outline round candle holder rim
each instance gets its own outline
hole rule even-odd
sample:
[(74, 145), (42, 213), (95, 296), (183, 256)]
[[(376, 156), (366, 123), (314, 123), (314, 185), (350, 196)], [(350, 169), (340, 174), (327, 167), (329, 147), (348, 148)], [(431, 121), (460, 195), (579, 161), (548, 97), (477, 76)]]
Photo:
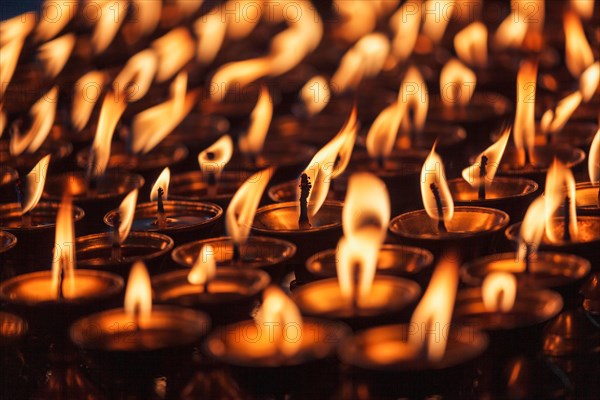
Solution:
[[(556, 157), (556, 152), (560, 150), (570, 152), (571, 159), (567, 160), (561, 160), (568, 168), (572, 168), (580, 164), (585, 160), (586, 156), (585, 152), (579, 148), (566, 145), (544, 145), (542, 146), (538, 145), (534, 147), (534, 154), (540, 149), (554, 151), (554, 157)], [(550, 167), (551, 163), (540, 167), (533, 165), (534, 168), (530, 169), (524, 168), (515, 168), (511, 165), (506, 166), (507, 164), (501, 162), (497, 172), (499, 176), (503, 175), (507, 176), (531, 173), (532, 172), (537, 172), (541, 173), (546, 172)], [(513, 147), (507, 146), (505, 154), (510, 154), (516, 150)]]
[[(127, 190), (120, 192), (114, 192), (89, 194), (86, 192), (82, 195), (72, 194), (73, 202), (84, 201), (92, 201), (119, 198), (125, 195), (129, 192), (135, 189), (139, 189), (145, 184), (145, 179), (139, 174), (128, 171), (117, 169), (107, 169), (104, 175), (103, 175), (98, 179), (103, 179), (110, 176), (111, 178), (121, 176), (129, 178), (125, 181), (133, 183)], [(85, 171), (72, 171), (53, 176), (49, 176), (43, 192), (43, 197), (50, 200), (56, 201), (62, 198), (63, 193), (57, 194), (48, 193), (47, 188), (53, 186), (48, 184), (60, 180), (61, 178), (74, 179), (79, 176), (84, 183), (86, 180)]]
[[(543, 236), (540, 246), (545, 246), (558, 247), (572, 245), (576, 244), (591, 243), (600, 242), (600, 232), (592, 240), (588, 241), (573, 241), (553, 243), (549, 243), (544, 240), (545, 236)], [(505, 235), (508, 240), (512, 242), (519, 242), (519, 233), (522, 221), (508, 226), (505, 231)], [(600, 223), (600, 216), (591, 216), (584, 215), (580, 216), (577, 216), (577, 220), (578, 224), (584, 222), (591, 221), (595, 221)], [(564, 221), (564, 217), (559, 216), (552, 218), (555, 221)]]
[(341, 211), (343, 208), (343, 201), (326, 200), (323, 204), (319, 212), (326, 208), (336, 209), (340, 209), (340, 221), (335, 223), (303, 229), (276, 229), (261, 227), (255, 225), (256, 220), (256, 216), (270, 212), (274, 210), (289, 208), (299, 208), (298, 202), (285, 202), (266, 205), (258, 208), (251, 229), (262, 234), (271, 234), (274, 232), (278, 234), (292, 234), (296, 235), (311, 234), (311, 232), (320, 232), (339, 228), (342, 224), (341, 217)]
[(101, 278), (106, 281), (113, 283), (106, 290), (93, 296), (68, 298), (63, 300), (59, 299), (54, 299), (43, 301), (27, 301), (27, 299), (17, 298), (10, 297), (9, 289), (15, 285), (31, 279), (48, 278), (52, 277), (52, 271), (39, 271), (22, 274), (8, 279), (0, 284), (0, 299), (7, 303), (24, 305), (29, 306), (34, 306), (42, 304), (57, 304), (61, 303), (74, 304), (83, 304), (95, 299), (107, 298), (117, 294), (123, 290), (124, 286), (124, 282), (123, 278), (115, 274), (104, 271), (93, 270), (89, 269), (74, 269), (75, 281), (78, 276), (87, 277), (92, 277)]
[(0, 230), (0, 242), (1, 240), (0, 254), (1, 254), (10, 250), (16, 246), (18, 240), (16, 236), (9, 232), (2, 230)]
[[(453, 200), (456, 202), (465, 203), (488, 202), (492, 203), (510, 199), (517, 199), (526, 197), (536, 192), (539, 188), (539, 184), (533, 180), (517, 176), (516, 177), (510, 176), (495, 176), (490, 186), (492, 186), (496, 183), (501, 183), (508, 184), (516, 182), (524, 187), (526, 191), (506, 196), (495, 198), (475, 199), (459, 199), (455, 198), (453, 188), (457, 190), (456, 184), (461, 184), (463, 183), (470, 186), (470, 184), (461, 177), (448, 180), (448, 185), (453, 196)], [(473, 188), (473, 192), (478, 189)]]
[[(56, 218), (52, 218), (48, 223), (41, 225), (34, 225), (26, 227), (19, 226), (17, 227), (0, 226), (1, 229), (11, 232), (19, 232), (34, 231), (42, 229), (55, 229), (56, 223)], [(61, 205), (61, 202), (49, 201), (41, 201), (29, 212), (32, 216), (36, 214), (36, 210), (46, 210), (59, 212), (58, 211)], [(4, 212), (19, 212), (20, 216), (21, 208), (21, 203), (6, 203), (4, 204), (0, 204), (0, 215)], [(85, 216), (85, 211), (81, 208), (73, 204), (73, 222), (76, 223), (82, 220)]]
[[(213, 195), (206, 193), (203, 195), (186, 195), (177, 193), (177, 189), (179, 189), (182, 184), (198, 179), (200, 183), (205, 185), (195, 190), (207, 189), (210, 187), (202, 181), (202, 171), (198, 170), (194, 171), (189, 171), (173, 175), (171, 178), (169, 189), (169, 199), (173, 200), (194, 201), (210, 201), (210, 199), (224, 200), (232, 198), (239, 187), (245, 180), (241, 178), (244, 171), (238, 171), (224, 170), (221, 174), (221, 179), (216, 185), (217, 193)], [(224, 192), (217, 189), (223, 189), (223, 187), (227, 188), (228, 190)], [(240, 177), (240, 179), (235, 179), (236, 177)]]
[(420, 234), (415, 234), (408, 232), (402, 231), (396, 227), (400, 221), (404, 218), (423, 215), (430, 218), (424, 209), (406, 212), (391, 219), (389, 225), (389, 231), (394, 234), (402, 237), (427, 241), (435, 241), (441, 239), (448, 239), (474, 237), (484, 233), (492, 234), (502, 230), (508, 225), (510, 218), (506, 212), (493, 208), (488, 207), (466, 206), (455, 206), (454, 211), (455, 217), (458, 212), (470, 213), (468, 212), (478, 211), (481, 213), (490, 213), (501, 217), (499, 223), (489, 229), (466, 232), (449, 232), (435, 236), (428, 237)]

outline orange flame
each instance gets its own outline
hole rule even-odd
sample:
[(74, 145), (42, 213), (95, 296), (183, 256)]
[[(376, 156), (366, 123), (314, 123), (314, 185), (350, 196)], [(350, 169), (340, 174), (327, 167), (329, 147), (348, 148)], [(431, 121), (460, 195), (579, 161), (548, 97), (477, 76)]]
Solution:
[(349, 180), (342, 216), (344, 234), (350, 241), (362, 230), (367, 230), (370, 236), (377, 238), (380, 244), (385, 240), (390, 213), (390, 203), (388, 191), (385, 183), (374, 175), (367, 173), (358, 173), (351, 176)]
[(126, 314), (134, 318), (139, 327), (143, 327), (151, 317), (152, 307), (152, 290), (150, 277), (144, 263), (140, 261), (136, 261), (131, 268), (126, 289), (124, 303), (124, 309)]
[(399, 101), (406, 104), (406, 111), (402, 119), (402, 128), (403, 132), (413, 132), (418, 133), (422, 132), (425, 124), (429, 106), (429, 97), (425, 81), (418, 68), (411, 66), (407, 71), (404, 79), (401, 85), (399, 93)]
[(45, 42), (57, 36), (75, 16), (77, 12), (77, 2), (59, 2), (51, 0), (45, 0), (41, 9), (41, 17), (35, 30), (34, 37), (38, 42)]
[(588, 172), (591, 182), (600, 182), (600, 128), (596, 133), (593, 140), (591, 144), (588, 159)]
[(47, 175), (48, 167), (52, 156), (48, 154), (39, 161), (33, 169), (29, 172), (25, 178), (25, 188), (22, 210), (22, 215), (34, 209), (41, 198)]
[(579, 91), (581, 92), (584, 102), (589, 102), (595, 94), (599, 86), (600, 80), (600, 61), (598, 61), (588, 67), (581, 75), (579, 81)]
[(112, 138), (117, 124), (126, 107), (127, 104), (123, 95), (117, 96), (114, 92), (110, 91), (105, 95), (101, 109), (97, 128), (89, 158), (88, 171), (88, 176), (97, 177), (103, 175), (108, 165)]
[(436, 45), (443, 37), (454, 10), (454, 5), (456, 0), (426, 0), (422, 6), (426, 10), (435, 10), (435, 12), (425, 12), (422, 30), (423, 34)]
[(118, 229), (118, 233), (119, 235), (118, 240), (121, 245), (124, 242), (128, 236), (134, 219), (135, 211), (138, 195), (138, 188), (132, 191), (124, 198), (119, 207), (119, 211), (120, 223)]
[(96, 5), (100, 7), (98, 11), (98, 18), (95, 25), (91, 40), (91, 43), (95, 54), (99, 54), (105, 51), (112, 42), (123, 22), (129, 6), (128, 1), (122, 0), (98, 0)]
[(158, 82), (163, 82), (169, 79), (179, 72), (185, 65), (193, 59), (196, 45), (188, 29), (180, 27), (172, 30), (163, 36), (157, 39), (152, 43), (152, 47), (156, 52), (158, 56), (158, 68), (156, 78)]
[(517, 78), (517, 100), (515, 120), (513, 131), (514, 133), (513, 137), (515, 146), (519, 154), (519, 165), (525, 165), (525, 150), (529, 153), (531, 161), (535, 142), (535, 103), (536, 93), (537, 71), (538, 66), (536, 61), (526, 60), (521, 63)]
[(523, 261), (531, 254), (536, 252), (543, 237), (545, 226), (546, 200), (541, 195), (531, 203), (526, 213), (520, 229), (519, 238), (518, 260)]
[(575, 77), (579, 77), (590, 65), (594, 63), (594, 55), (585, 34), (580, 18), (573, 11), (566, 11), (563, 16), (563, 21), (565, 33), (565, 62), (570, 73)]
[(454, 47), (459, 58), (464, 62), (471, 66), (484, 67), (487, 65), (487, 48), (488, 32), (486, 26), (482, 23), (477, 21), (472, 23), (457, 33), (454, 39)]
[(463, 106), (467, 105), (470, 101), (474, 93), (477, 81), (475, 73), (463, 64), (458, 59), (450, 59), (444, 66), (441, 71), (440, 78), (440, 95), (445, 105), (450, 106), (454, 106), (458, 105)]
[(249, 84), (259, 79), (268, 75), (270, 71), (270, 59), (265, 57), (251, 59), (228, 63), (219, 68), (211, 80), (211, 98), (216, 101), (223, 101), (230, 88), (234, 86), (238, 89), (244, 88)]
[(510, 15), (507, 16), (499, 26), (494, 36), (494, 43), (499, 49), (516, 48), (520, 48), (525, 40), (528, 29), (528, 25), (525, 18), (522, 18), (518, 11), (513, 10)]
[(595, 2), (587, 0), (570, 0), (570, 8), (578, 14), (582, 18), (588, 20), (592, 18), (594, 10)]
[(141, 112), (134, 117), (132, 125), (132, 151), (137, 154), (145, 154), (149, 152), (154, 148), (167, 136), (176, 128), (192, 109), (200, 92), (197, 89), (186, 94), (187, 84), (187, 72), (181, 72), (172, 83), (170, 87), (170, 96), (169, 100)]
[(211, 281), (216, 276), (216, 263), (214, 254), (215, 254), (213, 247), (210, 245), (204, 245), (201, 249), (198, 257), (188, 275), (188, 283), (195, 285), (203, 285)]
[(228, 233), (236, 244), (243, 244), (248, 238), (254, 217), (264, 191), (274, 171), (271, 167), (256, 173), (246, 180), (234, 195), (226, 211), (226, 227)]
[(231, 158), (233, 153), (233, 141), (229, 135), (224, 135), (209, 147), (198, 154), (198, 162), (203, 175), (203, 176), (207, 176), (210, 174), (214, 174), (218, 181), (222, 171)]
[(367, 2), (359, 0), (334, 0), (334, 8), (338, 13), (341, 21), (343, 21), (335, 30), (336, 35), (350, 43), (354, 42), (367, 35), (375, 29), (377, 20), (377, 14), (376, 9), (372, 6), (371, 1)]
[[(420, 335), (412, 335), (409, 339), (409, 346), (418, 351), (424, 351), (431, 362), (439, 361), (444, 356), (447, 342), (447, 335), (440, 335), (439, 331), (445, 329), (451, 321), (458, 284), (458, 274), (459, 266), (458, 255), (453, 253), (443, 255), (434, 270), (428, 286), (421, 300), (413, 313), (410, 324), (419, 328)], [(433, 334), (430, 338), (425, 336)]]
[(221, 17), (221, 11), (213, 11), (195, 21), (194, 26), (194, 31), (198, 39), (196, 50), (196, 58), (198, 62), (204, 65), (208, 65), (214, 60), (220, 49), (223, 43), (227, 29), (227, 23)]
[[(336, 266), (339, 284), (342, 297), (350, 307), (354, 304), (359, 307), (367, 301), (371, 291), (376, 272), (378, 254), (381, 243), (378, 239), (377, 235), (369, 235), (364, 233), (357, 233), (352, 239), (343, 236), (340, 240), (336, 252), (337, 263)], [(356, 275), (359, 279), (354, 279)]]
[(581, 92), (577, 91), (560, 100), (554, 111), (550, 109), (545, 112), (540, 122), (540, 126), (541, 130), (544, 134), (548, 133), (555, 134), (561, 131), (570, 118), (582, 101), (582, 96)]
[(505, 272), (492, 272), (487, 275), (482, 284), (482, 297), (485, 309), (490, 312), (494, 312), (498, 311), (503, 312), (509, 312), (513, 307), (515, 302), (517, 289), (517, 283), (516, 278), (513, 274)]
[(81, 131), (87, 124), (98, 99), (99, 99), (103, 89), (107, 82), (107, 75), (103, 72), (94, 70), (87, 73), (77, 80), (75, 86), (73, 104), (72, 103), (71, 122), (76, 131)]
[[(248, 36), (254, 29), (256, 27), (262, 16), (262, 10), (263, 0), (238, 0), (235, 4), (236, 6), (234, 10), (228, 9), (226, 4), (218, 8), (219, 19), (225, 19), (227, 23), (227, 37), (233, 40), (239, 40)], [(252, 17), (245, 15), (245, 10), (249, 10), (251, 6), (253, 11), (256, 9), (256, 15), (252, 15)], [(256, 4), (260, 7), (253, 8)]]
[(58, 98), (58, 86), (54, 86), (43, 96), (34, 103), (29, 112), (29, 116), (33, 122), (27, 133), (21, 134), (17, 124), (13, 124), (13, 134), (10, 141), (10, 152), (13, 156), (17, 156), (25, 152), (32, 153), (39, 149), (46, 139), (54, 123)]
[[(71, 200), (68, 196), (65, 196), (62, 201), (57, 214), (55, 242), (54, 253), (52, 265), (52, 290), (59, 297), (58, 293), (61, 292), (64, 297), (72, 297), (75, 289), (74, 271), (75, 267), (75, 249), (74, 245), (75, 239), (73, 219), (73, 210)], [(65, 286), (63, 283), (68, 281), (69, 284)]]
[(406, 112), (406, 103), (398, 101), (396, 101), (384, 109), (378, 116), (373, 123), (368, 133), (366, 140), (366, 145), (369, 156), (373, 159), (386, 159), (391, 153), (394, 147), (396, 141), (396, 137), (403, 117)]
[[(312, 184), (312, 188), (308, 197), (308, 213), (309, 217), (316, 215), (326, 199), (329, 189), (331, 181), (342, 173), (346, 168), (350, 159), (355, 141), (358, 125), (356, 108), (353, 108), (352, 112), (339, 133), (317, 152), (304, 171)], [(339, 161), (335, 162), (339, 156)]]
[(312, 78), (304, 85), (300, 92), (300, 98), (308, 115), (313, 116), (321, 112), (327, 105), (331, 97), (331, 91), (328, 82), (324, 77), (319, 75)]
[(480, 169), (483, 156), (487, 157), (486, 174), (483, 178), (486, 186), (491, 185), (496, 173), (505, 150), (511, 132), (511, 128), (507, 127), (500, 138), (483, 152), (477, 156), (474, 163), (462, 171), (462, 178), (474, 187), (478, 187), (482, 184), (480, 174)]
[(267, 88), (263, 85), (256, 105), (252, 112), (250, 120), (250, 125), (246, 134), (241, 136), (238, 143), (240, 150), (243, 154), (256, 156), (260, 153), (263, 147), (271, 121), (273, 112), (273, 108), (272, 99)]
[(151, 86), (158, 68), (158, 54), (152, 49), (145, 49), (130, 58), (123, 69), (118, 74), (114, 81), (113, 86), (117, 85), (117, 89), (125, 91), (128, 103), (137, 101), (146, 95)]
[(435, 151), (436, 145), (434, 144), (433, 148), (424, 163), (421, 172), (421, 191), (424, 207), (428, 215), (437, 222), (440, 218), (439, 211), (433, 191), (433, 184), (437, 188), (442, 204), (443, 220), (448, 221), (452, 220), (454, 212), (454, 203), (446, 180), (444, 166), (441, 157)]
[(571, 170), (562, 163), (555, 159), (548, 171), (546, 179), (545, 194), (546, 204), (545, 213), (546, 221), (545, 230), (546, 236), (551, 242), (556, 243), (560, 242), (561, 238), (557, 233), (555, 226), (554, 213), (559, 209), (561, 209), (567, 195), (571, 200), (569, 203), (569, 210), (563, 210), (570, 214), (570, 220), (569, 229), (572, 240), (577, 238), (578, 232), (576, 205), (575, 179)]
[(12, 78), (26, 38), (35, 26), (36, 14), (32, 12), (22, 14), (7, 20), (0, 22), (0, 51), (2, 55), (0, 58), (0, 89), (0, 99), (1, 99)]
[(123, 31), (128, 31), (128, 39), (130, 43), (136, 43), (141, 37), (146, 36), (154, 32), (160, 21), (162, 9), (162, 0), (149, 1), (145, 0), (131, 0), (133, 13), (131, 19), (123, 29)]
[(163, 200), (168, 200), (168, 195), (170, 179), (170, 170), (167, 166), (161, 173), (155, 182), (151, 190), (150, 197), (150, 201), (156, 201), (158, 198), (158, 189), (160, 188), (164, 191), (162, 196)]
[(294, 301), (284, 294), (278, 287), (271, 285), (263, 292), (263, 302), (256, 319), (258, 325), (265, 324), (273, 327), (272, 335), (273, 349), (276, 354), (280, 354), (288, 357), (292, 356), (300, 350), (302, 344), (301, 340), (292, 341), (287, 339), (285, 335), (285, 330), (287, 326), (292, 325), (296, 326), (299, 331), (302, 332), (302, 318), (299, 310)]
[(418, 37), (422, 16), (420, 2), (410, 0), (404, 3), (390, 19), (390, 27), (394, 33), (391, 52), (394, 58), (396, 63), (401, 63), (408, 59), (414, 50)]
[(1, 138), (7, 123), (7, 118), (6, 114), (3, 109), (4, 105), (4, 104), (0, 102), (0, 138)]

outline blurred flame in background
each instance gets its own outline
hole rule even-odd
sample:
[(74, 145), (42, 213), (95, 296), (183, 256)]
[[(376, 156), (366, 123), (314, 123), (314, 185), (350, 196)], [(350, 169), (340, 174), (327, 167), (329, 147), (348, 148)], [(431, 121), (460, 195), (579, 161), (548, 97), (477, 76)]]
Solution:
[(79, 78), (75, 85), (73, 99), (71, 114), (71, 122), (75, 131), (81, 131), (87, 124), (94, 108), (103, 91), (108, 79), (107, 75), (103, 71), (92, 70)]
[(520, 166), (524, 166), (526, 161), (525, 151), (529, 153), (529, 161), (534, 162), (533, 155), (533, 150), (535, 143), (535, 107), (536, 93), (537, 71), (538, 66), (536, 62), (529, 60), (524, 60), (521, 64), (517, 77), (517, 99), (515, 119), (513, 130), (513, 137), (515, 146), (519, 154), (519, 158), (518, 162)]
[(568, 69), (572, 76), (578, 78), (590, 65), (594, 63), (594, 55), (587, 39), (580, 19), (574, 12), (567, 10), (563, 15), (563, 20), (565, 36), (565, 62)]
[(5, 91), (11, 81), (26, 38), (35, 26), (36, 14), (32, 12), (22, 14), (7, 20), (0, 22), (0, 53), (3, 55), (0, 58), (0, 100), (4, 95)]
[(260, 154), (264, 145), (271, 121), (273, 113), (273, 101), (266, 86), (262, 86), (257, 103), (250, 117), (250, 124), (246, 133), (240, 136), (238, 144), (240, 150), (243, 154), (255, 157)]
[(158, 69), (158, 56), (155, 50), (150, 48), (141, 51), (132, 56), (127, 62), (123, 68), (115, 78), (113, 82), (113, 89), (124, 91), (128, 102), (136, 102), (147, 94), (153, 82)]
[(486, 26), (483, 23), (476, 21), (464, 28), (455, 35), (454, 40), (454, 47), (459, 58), (467, 64), (473, 67), (485, 67), (487, 64), (487, 46), (488, 34)]
[[(547, 173), (545, 189), (544, 195), (546, 200), (545, 217), (546, 221), (545, 228), (546, 237), (553, 243), (557, 243), (562, 241), (562, 233), (558, 233), (556, 225), (555, 214), (557, 210), (561, 210), (569, 214), (569, 230), (571, 239), (576, 240), (578, 233), (578, 229), (576, 209), (576, 202), (575, 179), (571, 170), (561, 162), (555, 159)], [(569, 205), (569, 209), (565, 210), (563, 206), (567, 195), (570, 200)]]
[(431, 185), (435, 184), (438, 190), (442, 204), (443, 220), (447, 222), (452, 220), (454, 213), (454, 203), (446, 180), (444, 166), (441, 157), (435, 152), (437, 143), (433, 147), (430, 153), (424, 163), (421, 172), (421, 193), (424, 207), (429, 217), (437, 221), (440, 219), (438, 208), (435, 197), (432, 191)]
[[(129, 2), (124, 0), (93, 0), (95, 7), (99, 7), (98, 14), (95, 24), (91, 40), (92, 47), (95, 54), (103, 53), (113, 41), (125, 19), (129, 6)], [(88, 5), (92, 1), (88, 0)]]
[(494, 312), (498, 311), (503, 312), (509, 312), (513, 307), (515, 302), (517, 291), (517, 282), (516, 278), (512, 273), (498, 271), (489, 273), (485, 278), (482, 284), (482, 297), (485, 309), (490, 312)]

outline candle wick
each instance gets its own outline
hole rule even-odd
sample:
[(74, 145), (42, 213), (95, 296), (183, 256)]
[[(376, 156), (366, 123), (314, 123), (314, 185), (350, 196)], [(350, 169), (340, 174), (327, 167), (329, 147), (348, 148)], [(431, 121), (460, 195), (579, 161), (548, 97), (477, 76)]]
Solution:
[(481, 158), (480, 166), (479, 171), (479, 182), (478, 199), (483, 201), (486, 197), (486, 189), (485, 182), (487, 174), (487, 164), (488, 160), (487, 156), (483, 155)]
[(565, 197), (564, 204), (564, 218), (563, 237), (563, 241), (567, 242), (571, 241), (570, 224), (570, 201), (571, 203), (570, 198), (568, 195)]
[(309, 228), (312, 226), (309, 219), (308, 214), (308, 197), (313, 184), (310, 183), (310, 179), (306, 173), (301, 174), (301, 179), (299, 187), (300, 189), (300, 196), (299, 200), (300, 206), (300, 214), (298, 223), (300, 228)]
[(600, 209), (600, 188), (598, 191), (597, 200), (597, 204)]
[[(217, 193), (217, 172), (210, 170), (207, 175), (208, 195), (212, 197), (216, 195)], [(210, 161), (214, 161), (216, 154), (213, 152), (207, 152), (206, 154), (206, 158)]]
[(501, 289), (498, 294), (497, 297), (496, 311), (501, 311), (502, 309), (502, 305), (505, 294), (505, 290), (503, 289)]
[(430, 188), (434, 196), (436, 204), (436, 206), (438, 214), (438, 230), (441, 232), (447, 232), (447, 227), (446, 229), (444, 218), (441, 198), (438, 187), (435, 183), (431, 183)]
[(385, 170), (385, 157), (383, 156), (378, 156), (376, 160), (378, 168), (381, 170)]
[(117, 212), (114, 216), (112, 221), (113, 225), (113, 233), (112, 252), (111, 256), (113, 260), (120, 261), (122, 257), (121, 245), (120, 241), (119, 232), (119, 227), (121, 222), (120, 218), (120, 214)]
[(159, 187), (158, 189), (157, 208), (158, 215), (157, 224), (160, 228), (165, 228), (166, 226), (166, 219), (163, 200), (164, 192), (163, 188)]
[(353, 314), (356, 314), (359, 308), (359, 294), (357, 289), (359, 285), (360, 274), (360, 270), (361, 266), (359, 262), (354, 265), (353, 272), (353, 287), (352, 304), (352, 308)]
[(530, 266), (532, 254), (533, 253), (532, 248), (533, 247), (529, 244), (526, 244), (525, 247), (526, 247), (525, 258), (525, 274), (527, 274), (530, 272), (531, 266)]
[(238, 262), (240, 261), (241, 257), (240, 247), (238, 243), (234, 243), (233, 246), (233, 258), (232, 256), (233, 261), (237, 263)]
[(93, 171), (97, 166), (96, 157), (96, 153), (92, 147), (89, 153), (89, 158), (87, 167), (86, 176), (87, 189), (88, 193), (96, 190), (97, 186), (97, 179)]
[[(16, 193), (18, 202), (21, 206), (21, 210), (25, 209), (24, 208), (25, 198), (23, 186), (23, 182), (19, 177), (15, 184)], [(22, 212), (21, 219), (21, 226), (25, 228), (27, 227), (31, 227), (32, 222), (31, 221), (31, 217), (30, 210), (26, 212)]]
[(204, 293), (210, 293), (209, 288), (209, 279), (207, 278), (203, 285)]
[(60, 300), (64, 300), (64, 292), (63, 285), (65, 274), (65, 269), (63, 265), (63, 260), (61, 259), (59, 268), (60, 268), (58, 276), (57, 294), (57, 298)]

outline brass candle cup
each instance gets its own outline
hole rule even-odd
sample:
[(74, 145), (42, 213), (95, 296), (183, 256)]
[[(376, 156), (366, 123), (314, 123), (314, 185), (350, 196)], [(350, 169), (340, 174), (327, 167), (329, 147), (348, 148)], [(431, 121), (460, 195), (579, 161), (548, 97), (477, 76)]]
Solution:
[(24, 175), (34, 168), (43, 157), (50, 154), (51, 158), (48, 168), (48, 173), (58, 172), (68, 166), (64, 165), (67, 158), (71, 155), (73, 148), (71, 143), (64, 141), (57, 141), (47, 140), (34, 152), (30, 153), (26, 151), (17, 156), (11, 155), (8, 141), (0, 141), (0, 164), (14, 168)]
[[(167, 223), (165, 227), (160, 227), (155, 222), (157, 218), (157, 204), (153, 202), (137, 204), (131, 229), (134, 232), (154, 232), (167, 235), (173, 239), (176, 245), (179, 245), (193, 241), (206, 238), (210, 236), (215, 226), (223, 216), (223, 209), (215, 204), (207, 202), (192, 202), (171, 200), (167, 200), (163, 202)], [(105, 224), (112, 228), (114, 219), (118, 212), (118, 208), (107, 213), (104, 217)]]
[(577, 215), (586, 216), (600, 216), (600, 183), (584, 182), (576, 184), (576, 201)]
[(401, 243), (424, 248), (432, 252), (436, 257), (440, 256), (444, 249), (453, 247), (457, 248), (463, 261), (470, 260), (482, 255), (488, 254), (494, 251), (502, 237), (502, 233), (508, 224), (509, 216), (503, 211), (491, 208), (462, 206), (454, 208), (454, 215), (451, 221), (446, 222), (447, 232), (438, 232), (437, 222), (430, 218), (425, 210), (418, 210), (399, 215), (390, 221), (389, 230)]
[[(74, 271), (74, 280), (73, 293), (68, 293), (68, 297), (61, 299), (57, 298), (56, 293), (52, 288), (52, 271), (39, 271), (16, 276), (5, 281), (0, 286), (0, 300), (6, 309), (23, 317), (28, 322), (31, 333), (44, 337), (48, 336), (55, 342), (66, 343), (69, 325), (78, 318), (87, 314), (112, 307), (120, 302), (124, 285), (123, 279), (116, 275), (101, 271), (78, 269)], [(64, 284), (70, 284), (67, 277)]]
[(383, 169), (364, 152), (357, 152), (353, 153), (346, 176), (350, 176), (353, 172), (367, 172), (372, 173), (379, 177), (386, 185), (390, 197), (391, 211), (392, 215), (396, 215), (407, 211), (414, 210), (416, 205), (422, 202), (419, 190), (406, 190), (406, 188), (418, 188), (420, 184), (420, 175), (423, 164), (428, 155), (428, 151), (415, 149), (394, 151), (386, 160)]
[(534, 181), (517, 177), (513, 178), (507, 177), (496, 177), (490, 184), (486, 186), (486, 199), (478, 199), (478, 188), (472, 186), (462, 178), (453, 179), (448, 181), (448, 185), (454, 201), (455, 206), (469, 206), (495, 208), (506, 212), (509, 216), (511, 221), (515, 222), (523, 219), (529, 205), (537, 195), (539, 185)]
[(479, 258), (463, 265), (460, 272), (462, 282), (469, 286), (481, 286), (486, 276), (492, 272), (508, 272), (515, 275), (520, 287), (536, 289), (552, 289), (560, 293), (567, 303), (576, 296), (581, 284), (589, 273), (591, 268), (589, 261), (575, 255), (545, 252), (540, 251), (531, 257), (529, 271), (525, 271), (525, 263), (517, 259), (516, 253), (501, 253)]
[[(585, 258), (591, 262), (592, 270), (596, 271), (600, 270), (600, 217), (596, 216), (577, 216), (578, 236), (575, 240), (561, 241), (557, 243), (551, 242), (545, 234), (539, 246), (539, 251), (544, 251), (564, 253), (570, 253)], [(508, 227), (505, 232), (508, 240), (517, 246), (521, 224), (517, 223)], [(554, 224), (555, 234), (561, 238), (564, 228), (564, 217), (557, 217)]]
[(8, 346), (14, 346), (23, 339), (23, 337), (27, 334), (28, 328), (27, 322), (17, 315), (2, 311), (0, 311), (0, 349), (6, 348)]
[(342, 212), (343, 206), (342, 202), (325, 201), (320, 210), (311, 220), (312, 228), (298, 228), (298, 202), (279, 203), (261, 207), (257, 210), (251, 230), (254, 235), (271, 237), (283, 239), (294, 244), (297, 249), (295, 256), (289, 263), (293, 265), (297, 281), (301, 282), (310, 281), (310, 276), (305, 266), (306, 259), (316, 253), (323, 250), (336, 247), (343, 233), (342, 228)]
[(166, 258), (174, 246), (174, 242), (169, 236), (153, 232), (131, 232), (120, 246), (120, 258), (116, 259), (112, 256), (113, 246), (113, 233), (106, 232), (78, 237), (75, 244), (77, 265), (82, 268), (106, 271), (122, 276), (126, 280), (129, 275), (130, 267), (137, 261), (143, 261), (151, 275), (164, 270)]
[(203, 246), (209, 245), (213, 248), (217, 269), (225, 267), (242, 269), (259, 269), (268, 273), (273, 282), (280, 282), (290, 269), (289, 264), (296, 252), (296, 246), (289, 242), (270, 237), (264, 237), (250, 236), (239, 248), (240, 255), (239, 260), (234, 260), (234, 243), (231, 237), (221, 237), (208, 239), (190, 243), (175, 248), (172, 254), (172, 259), (178, 264), (189, 268), (193, 266)]
[(560, 313), (563, 307), (563, 301), (560, 294), (552, 290), (527, 288), (522, 286), (517, 288), (517, 292), (514, 304), (510, 311), (487, 311), (482, 298), (482, 292), (481, 287), (462, 289), (458, 292), (453, 313), (453, 321), (466, 326), (471, 326), (479, 330), (486, 331), (490, 337), (491, 342), (490, 350), (501, 354), (513, 353), (534, 353), (542, 347), (540, 341), (542, 330), (546, 323)]
[(540, 187), (540, 191), (544, 189), (546, 176), (548, 170), (555, 158), (564, 163), (567, 167), (572, 169), (577, 167), (582, 164), (585, 158), (585, 154), (581, 149), (558, 145), (546, 145), (544, 146), (535, 146), (533, 150), (533, 164), (522, 166), (518, 166), (518, 155), (516, 150), (513, 146), (508, 146), (505, 151), (500, 165), (497, 172), (498, 176), (518, 176), (536, 181)]
[(271, 281), (267, 273), (258, 269), (243, 269), (232, 267), (228, 268), (218, 268), (215, 277), (208, 285), (208, 293), (204, 289), (204, 285), (196, 285), (189, 283), (188, 278), (189, 270), (179, 270), (165, 273), (154, 277), (152, 281), (155, 302), (159, 304), (175, 305), (183, 307), (196, 309), (207, 313), (214, 325), (223, 325), (248, 319), (252, 311), (256, 307), (264, 289), (268, 286)]
[(308, 283), (297, 288), (293, 293), (293, 298), (303, 315), (319, 318), (344, 322), (354, 330), (364, 329), (388, 323), (399, 323), (408, 321), (421, 294), (421, 287), (415, 282), (407, 279), (390, 276), (376, 275), (369, 295), (357, 307), (343, 297), (338, 278), (330, 278)]
[(0, 203), (5, 203), (16, 202), (17, 200), (15, 184), (19, 176), (18, 172), (14, 169), (8, 166), (3, 164), (0, 168)]
[[(22, 227), (22, 218), (21, 205), (17, 203), (0, 204), (0, 228), (16, 237), (17, 241), (15, 248), (9, 253), (5, 255), (7, 259), (15, 270), (2, 272), (3, 277), (13, 276), (17, 274), (41, 268), (44, 269), (51, 264), (55, 245), (55, 235), (56, 219), (60, 204), (53, 202), (41, 202), (30, 212), (31, 226)], [(81, 208), (73, 207), (73, 221), (77, 232), (81, 231), (81, 224), (85, 214)]]
[(102, 217), (110, 210), (119, 206), (121, 202), (128, 193), (143, 186), (144, 178), (139, 175), (124, 171), (108, 170), (105, 174), (97, 178), (95, 188), (89, 190), (85, 172), (77, 171), (48, 177), (44, 189), (43, 199), (58, 202), (67, 193), (72, 196), (75, 205), (85, 210), (88, 215), (81, 233), (94, 233), (105, 229)]
[[(376, 274), (401, 277), (411, 279), (422, 285), (426, 284), (430, 276), (430, 268), (434, 259), (433, 254), (427, 250), (415, 247), (397, 245), (393, 244), (385, 244), (380, 247), (377, 263)], [(312, 275), (315, 280), (331, 278), (337, 277), (337, 258), (335, 249), (329, 249), (324, 251), (317, 253), (309, 258), (306, 263), (306, 269)]]

